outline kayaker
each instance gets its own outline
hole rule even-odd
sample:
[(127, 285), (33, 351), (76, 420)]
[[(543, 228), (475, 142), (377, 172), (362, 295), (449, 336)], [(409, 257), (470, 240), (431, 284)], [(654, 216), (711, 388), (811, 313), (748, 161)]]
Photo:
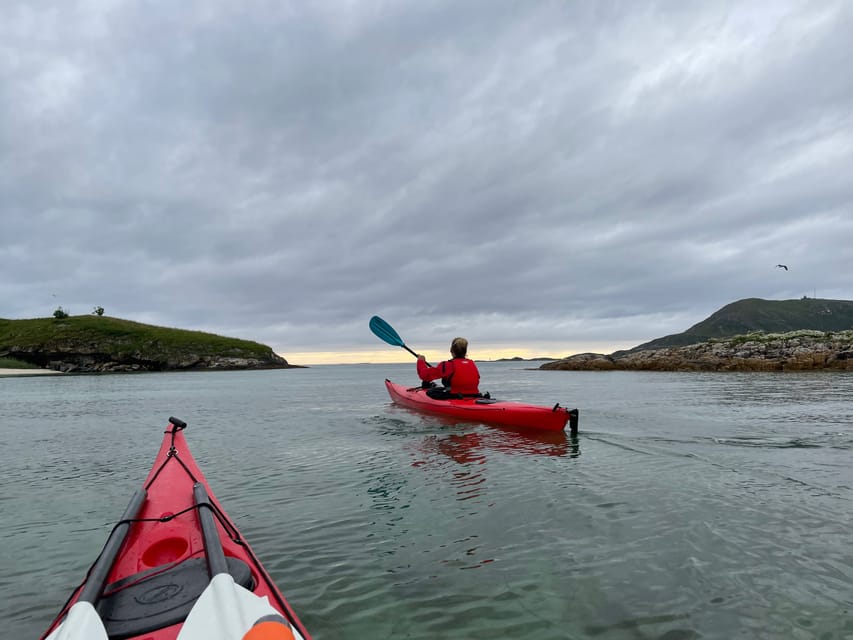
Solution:
[(428, 365), (423, 355), (418, 355), (417, 366), (417, 372), (420, 379), (426, 383), (440, 378), (450, 394), (466, 396), (476, 396), (480, 395), (478, 386), (480, 377), (478, 369), (474, 361), (467, 358), (468, 341), (461, 337), (455, 337), (451, 344), (450, 351), (452, 359), (441, 362), (433, 367)]

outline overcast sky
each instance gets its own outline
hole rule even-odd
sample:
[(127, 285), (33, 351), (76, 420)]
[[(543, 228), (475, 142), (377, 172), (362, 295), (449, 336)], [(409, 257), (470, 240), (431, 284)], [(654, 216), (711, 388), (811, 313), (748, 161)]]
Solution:
[(590, 350), (607, 353), (689, 328), (729, 302), (748, 297), (853, 299), (853, 3), (824, 1), (423, 1), (72, 1), (2, 0), (0, 26), (0, 318), (46, 317), (60, 305), (75, 316), (103, 306), (108, 316), (257, 340), (292, 360), (323, 361), (308, 352), (406, 353), (378, 341), (367, 328), (371, 315), (382, 315), (415, 350), (444, 352), (455, 334), (469, 337), (473, 357), (502, 349), (521, 355), (561, 355)]

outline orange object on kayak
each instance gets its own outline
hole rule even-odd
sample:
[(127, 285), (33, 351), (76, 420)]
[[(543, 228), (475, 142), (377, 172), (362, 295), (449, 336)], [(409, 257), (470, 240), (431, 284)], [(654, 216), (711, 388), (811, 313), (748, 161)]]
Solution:
[(178, 636), (191, 639), (240, 638), (263, 616), (283, 617), (296, 640), (311, 640), (309, 635), (256, 556), (217, 501), (190, 452), (182, 431), (187, 424), (176, 418), (169, 418), (170, 424), (143, 487), (136, 492), (94, 564), (42, 638), (175, 640)]
[(263, 620), (256, 622), (250, 630), (243, 636), (242, 640), (296, 640), (290, 627), (283, 618), (271, 620)]
[(557, 404), (552, 408), (509, 401), (480, 397), (453, 397), (445, 399), (431, 397), (427, 394), (427, 390), (420, 387), (408, 388), (385, 379), (386, 387), (393, 401), (403, 406), (425, 413), (454, 417), (467, 421), (496, 425), (553, 431), (564, 431), (568, 422), (572, 435), (578, 432), (578, 409), (570, 410)]

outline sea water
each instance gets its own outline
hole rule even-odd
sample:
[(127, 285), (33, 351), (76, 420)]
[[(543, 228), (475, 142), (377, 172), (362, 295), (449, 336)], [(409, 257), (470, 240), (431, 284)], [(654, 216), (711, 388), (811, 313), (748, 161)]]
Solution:
[(853, 374), (565, 372), (538, 371), (531, 362), (480, 363), (483, 390), (499, 398), (580, 408), (579, 435), (526, 433), (423, 416), (391, 404), (382, 380), (416, 384), (414, 364), (331, 366), (269, 371), (0, 378), (0, 618), (3, 638), (38, 638), (101, 549), (110, 529), (149, 470), (170, 415), (188, 421), (187, 440), (210, 485), (314, 637), (319, 640), (369, 638), (446, 639), (543, 639), (853, 638)]

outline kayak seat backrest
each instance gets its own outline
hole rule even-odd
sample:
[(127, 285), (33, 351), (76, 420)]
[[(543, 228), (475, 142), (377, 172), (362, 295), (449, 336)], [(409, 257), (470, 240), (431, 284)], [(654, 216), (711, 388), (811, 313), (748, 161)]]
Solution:
[[(121, 640), (140, 635), (183, 622), (195, 602), (210, 582), (206, 559), (202, 557), (190, 559), (170, 568), (158, 567), (128, 577), (107, 586), (96, 606), (106, 628), (110, 640)], [(254, 588), (250, 567), (241, 560), (231, 557), (226, 557), (228, 572), (232, 575), (236, 583), (250, 590)]]
[(449, 399), (457, 397), (457, 396), (450, 394), (449, 390), (445, 388), (441, 387), (434, 387), (426, 390), (426, 395), (432, 399), (443, 400)]
[(484, 394), (467, 394), (451, 393), (447, 387), (432, 387), (426, 390), (426, 395), (431, 398), (439, 400), (462, 399), (468, 399), (475, 398), (477, 404), (487, 404), (493, 402), (490, 398), (488, 392)]

